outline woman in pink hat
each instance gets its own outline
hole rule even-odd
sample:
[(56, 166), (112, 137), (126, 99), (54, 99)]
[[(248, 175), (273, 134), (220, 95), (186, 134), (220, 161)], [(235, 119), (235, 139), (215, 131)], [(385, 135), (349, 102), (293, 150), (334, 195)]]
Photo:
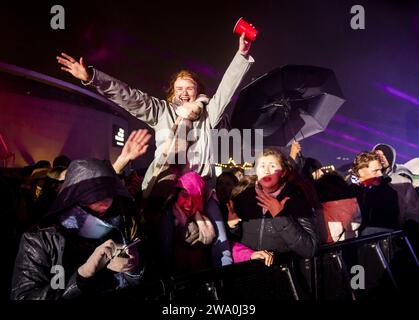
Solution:
[[(164, 268), (169, 268), (163, 271), (172, 274), (178, 274), (196, 271), (221, 265), (220, 259), (223, 254), (220, 249), (220, 240), (218, 236), (217, 221), (206, 215), (209, 207), (206, 201), (206, 187), (203, 178), (195, 172), (187, 172), (178, 179), (176, 185), (176, 192), (174, 197), (172, 203), (163, 215), (156, 227), (154, 240), (155, 242), (159, 264)], [(227, 238), (224, 244), (228, 245)], [(229, 245), (225, 249), (229, 251)]]

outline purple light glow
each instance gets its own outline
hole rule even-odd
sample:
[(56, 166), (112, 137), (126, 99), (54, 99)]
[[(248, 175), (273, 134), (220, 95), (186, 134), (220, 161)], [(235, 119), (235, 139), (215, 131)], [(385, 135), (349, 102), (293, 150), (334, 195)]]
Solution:
[[(359, 139), (355, 137), (340, 131), (335, 130), (327, 128), (325, 131), (326, 134), (344, 139), (345, 140), (360, 144), (368, 147), (368, 150), (372, 150), (374, 146), (374, 144), (369, 143)], [(411, 159), (411, 157), (401, 153), (397, 152), (397, 156), (398, 158), (402, 158), (407, 160)]]
[(361, 145), (365, 145), (366, 146), (370, 149), (372, 149), (374, 145), (370, 143), (366, 142), (344, 132), (328, 128), (325, 131), (325, 133), (330, 135), (333, 136), (341, 138), (345, 140), (357, 143)]
[(375, 135), (383, 138), (387, 140), (391, 140), (401, 144), (406, 145), (412, 148), (417, 149), (419, 150), (419, 146), (415, 144), (407, 142), (406, 141), (396, 137), (387, 134), (381, 131), (372, 128), (348, 118), (344, 116), (340, 115), (336, 114), (332, 120), (332, 121), (348, 125), (361, 130), (371, 133)]
[(354, 154), (357, 154), (362, 151), (360, 150), (354, 149), (338, 143), (336, 142), (321, 138), (314, 136), (310, 138), (323, 143), (343, 150), (348, 151)]
[(384, 88), (385, 91), (396, 97), (400, 98), (409, 102), (417, 106), (419, 106), (419, 101), (416, 97), (412, 96), (393, 87), (388, 85), (385, 85)]

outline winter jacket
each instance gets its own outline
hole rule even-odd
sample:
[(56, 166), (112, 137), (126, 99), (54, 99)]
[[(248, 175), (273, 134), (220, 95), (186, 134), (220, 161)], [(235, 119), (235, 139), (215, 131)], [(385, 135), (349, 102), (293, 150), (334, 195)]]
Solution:
[(351, 187), (358, 200), (362, 215), (362, 224), (360, 229), (371, 228), (400, 229), (409, 219), (419, 224), (419, 199), (411, 183), (390, 183), (384, 179), (379, 186), (371, 187), (364, 187), (360, 185), (352, 184)]
[(247, 247), (255, 251), (264, 250), (270, 250), (282, 253), (292, 251), (304, 258), (311, 258), (315, 254), (318, 243), (318, 236), (314, 221), (313, 212), (301, 189), (292, 183), (288, 182), (276, 198), (280, 201), (286, 197), (290, 198), (285, 204), (284, 208), (277, 216), (273, 217), (268, 211), (264, 215), (261, 207), (257, 205), (256, 192), (256, 188), (248, 188), (237, 196), (234, 200), (234, 207), (237, 214), (242, 220), (237, 228), (233, 232), (238, 233), (242, 243)]
[[(143, 189), (145, 189), (152, 177), (155, 170), (157, 159), (159, 159), (164, 149), (164, 142), (168, 139), (177, 116), (171, 103), (151, 96), (137, 89), (133, 89), (126, 84), (96, 69), (93, 69), (94, 74), (92, 80), (83, 84), (92, 86), (102, 95), (123, 108), (139, 119), (143, 121), (155, 130), (156, 148), (155, 155), (155, 159), (150, 166), (147, 171), (143, 181)], [(188, 157), (190, 169), (198, 173), (206, 179), (208, 191), (215, 187), (215, 174), (213, 154), (212, 150), (213, 144), (211, 132), (219, 123), (228, 104), (244, 76), (254, 61), (252, 57), (245, 57), (239, 53), (237, 53), (226, 71), (216, 92), (209, 102), (200, 118), (193, 122), (193, 129), (196, 134), (194, 143), (191, 143), (188, 150)]]
[[(114, 292), (115, 290), (138, 284), (143, 276), (143, 264), (140, 264), (137, 270), (131, 273), (117, 273), (110, 270), (105, 267), (90, 278), (83, 278), (78, 274), (77, 269), (86, 262), (97, 246), (109, 239), (113, 239), (117, 243), (126, 244), (139, 234), (135, 230), (136, 213), (132, 198), (109, 164), (99, 160), (75, 160), (70, 164), (63, 186), (56, 199), (51, 209), (42, 220), (38, 230), (34, 232), (25, 233), (22, 237), (13, 272), (11, 299), (20, 300), (26, 299), (37, 300), (51, 299), (51, 300), (102, 296)], [(86, 209), (87, 205), (110, 197), (114, 199), (113, 204), (100, 219)]]

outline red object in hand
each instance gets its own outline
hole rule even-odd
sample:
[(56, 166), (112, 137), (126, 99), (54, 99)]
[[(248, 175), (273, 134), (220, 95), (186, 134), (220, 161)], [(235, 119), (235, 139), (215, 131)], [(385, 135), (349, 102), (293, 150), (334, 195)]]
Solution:
[(258, 33), (258, 30), (245, 21), (242, 17), (237, 22), (232, 32), (240, 36), (244, 33), (245, 33), (245, 39), (249, 41), (254, 41)]

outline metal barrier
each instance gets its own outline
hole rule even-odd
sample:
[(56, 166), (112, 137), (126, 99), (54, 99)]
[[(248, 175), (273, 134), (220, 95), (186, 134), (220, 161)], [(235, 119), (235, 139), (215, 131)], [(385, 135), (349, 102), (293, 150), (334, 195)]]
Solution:
[(388, 233), (378, 234), (344, 241), (330, 245), (322, 245), (313, 259), (302, 259), (291, 253), (281, 254), (275, 257), (275, 264), (267, 268), (261, 261), (253, 260), (216, 269), (207, 270), (192, 274), (179, 277), (174, 277), (164, 282), (165, 294), (159, 297), (171, 301), (192, 301), (199, 302), (212, 300), (218, 301), (312, 300), (316, 301), (331, 300), (365, 300), (407, 296), (419, 286), (419, 263), (407, 237), (401, 230)]

